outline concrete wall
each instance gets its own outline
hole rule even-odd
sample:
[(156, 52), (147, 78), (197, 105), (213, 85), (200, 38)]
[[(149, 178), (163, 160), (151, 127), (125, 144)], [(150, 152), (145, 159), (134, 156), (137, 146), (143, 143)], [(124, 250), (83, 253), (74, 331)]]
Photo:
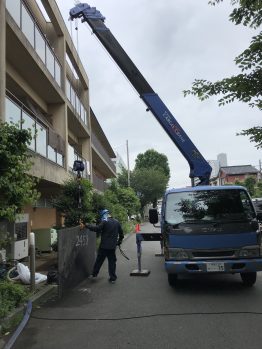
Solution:
[(81, 231), (79, 227), (72, 227), (74, 228), (69, 228), (58, 230), (58, 262), (59, 284), (59, 296), (61, 297), (69, 290), (77, 285), (91, 274), (95, 260), (96, 246), (96, 233), (86, 229)]

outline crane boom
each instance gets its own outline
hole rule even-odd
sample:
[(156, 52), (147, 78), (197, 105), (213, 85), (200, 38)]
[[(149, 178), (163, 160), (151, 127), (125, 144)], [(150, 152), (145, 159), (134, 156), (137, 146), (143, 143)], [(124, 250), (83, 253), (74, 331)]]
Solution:
[(82, 22), (87, 22), (91, 28), (93, 32), (97, 37), (137, 91), (141, 99), (143, 100), (147, 107), (147, 111), (151, 111), (163, 128), (188, 162), (190, 167), (189, 177), (193, 180), (198, 177), (199, 181), (199, 185), (204, 185), (209, 184), (209, 180), (212, 169), (208, 162), (204, 158), (179, 124), (170, 111), (160, 98), (155, 92), (132, 61), (111, 32), (104, 23), (105, 18), (96, 8), (84, 3), (80, 3), (70, 10), (70, 18), (72, 19), (81, 18)]

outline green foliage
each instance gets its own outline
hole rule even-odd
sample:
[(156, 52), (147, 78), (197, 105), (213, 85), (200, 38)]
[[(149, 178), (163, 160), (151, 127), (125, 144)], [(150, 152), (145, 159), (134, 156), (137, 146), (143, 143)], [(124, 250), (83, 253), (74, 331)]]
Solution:
[(234, 185), (240, 185), (246, 187), (251, 197), (256, 197), (256, 180), (255, 178), (250, 176), (251, 177), (247, 177), (243, 182), (239, 181), (235, 181)]
[[(121, 188), (116, 181), (113, 181), (109, 189), (108, 189), (102, 194), (94, 191), (91, 183), (85, 179), (81, 179), (80, 182), (73, 179), (70, 179), (63, 184), (61, 194), (52, 200), (54, 206), (60, 213), (64, 215), (65, 220), (64, 223), (66, 227), (77, 226), (80, 220), (90, 223), (98, 223), (100, 219), (99, 212), (103, 209), (107, 208), (111, 213), (114, 218), (118, 219), (120, 223), (125, 227), (123, 229), (128, 228), (128, 215), (135, 214), (139, 211), (140, 205), (139, 201), (134, 192), (131, 188)], [(81, 188), (81, 207), (79, 207), (79, 183)]]
[(93, 198), (92, 202), (93, 208), (94, 217), (93, 222), (91, 221), (88, 222), (93, 223), (94, 223), (99, 221), (100, 217), (99, 213), (102, 209), (107, 208), (107, 202), (103, 193), (99, 193), (95, 191), (93, 191)]
[[(152, 204), (156, 206), (157, 201), (163, 194), (166, 189), (170, 176), (170, 170), (167, 157), (163, 154), (159, 153), (153, 149), (148, 149), (145, 153), (141, 153), (137, 155), (135, 169), (130, 174), (130, 185), (136, 195), (139, 198), (141, 205), (142, 210), (146, 204), (154, 203)], [(127, 183), (127, 170), (122, 167), (122, 171), (117, 178), (117, 182), (120, 187), (129, 189)], [(126, 202), (125, 207), (127, 208), (129, 216), (136, 213), (127, 206), (127, 201), (128, 193), (122, 193), (122, 201)], [(126, 200), (124, 197), (126, 194)], [(132, 199), (135, 201), (135, 198)]]
[(244, 182), (244, 185), (247, 189), (251, 196), (252, 197), (254, 197), (255, 192), (255, 188), (256, 180), (254, 177), (247, 177)]
[(13, 124), (1, 123), (0, 126), (0, 217), (8, 219), (10, 221), (14, 221), (17, 213), (21, 212), (24, 205), (35, 202), (40, 197), (36, 189), (37, 180), (28, 174), (32, 164), (26, 147), (30, 144), (31, 138), (31, 133), (27, 130), (22, 130)]
[(257, 149), (262, 148), (262, 127), (258, 126), (257, 127), (253, 127), (249, 129), (241, 131), (240, 133), (237, 133), (237, 135), (249, 136), (249, 138), (250, 142), (254, 142)]
[(259, 198), (261, 198), (262, 196), (262, 183), (260, 180), (260, 183), (259, 181), (255, 187), (255, 192), (254, 197)]
[(126, 222), (122, 223), (122, 228), (124, 232), (124, 234), (131, 233), (129, 232), (134, 232), (135, 228), (135, 222), (133, 221), (124, 221)]
[(141, 203), (142, 209), (146, 205), (152, 203), (155, 208), (158, 200), (163, 194), (166, 189), (170, 176), (170, 170), (167, 157), (163, 154), (159, 153), (153, 149), (150, 149), (143, 153), (137, 155), (135, 169), (132, 174), (131, 179), (131, 185), (138, 194)]
[[(122, 166), (121, 171), (117, 176), (117, 183), (118, 183), (120, 187), (128, 187), (128, 170), (123, 167)], [(132, 176), (132, 174), (130, 171), (130, 176)]]
[(28, 299), (29, 293), (27, 289), (23, 286), (19, 284), (11, 283), (7, 281), (0, 281), (0, 318), (1, 318), (5, 317), (8, 313)]
[(127, 187), (129, 188), (119, 188), (118, 191), (117, 196), (118, 194), (118, 199), (122, 206), (126, 209), (128, 216), (134, 215), (138, 213), (140, 208), (140, 202), (137, 196), (134, 191), (131, 187)]
[[(93, 201), (92, 184), (87, 180), (83, 178), (79, 180), (71, 179), (66, 181), (62, 187), (61, 194), (51, 200), (55, 208), (62, 214), (63, 214), (65, 219), (64, 224), (67, 227), (75, 226), (78, 225), (80, 220), (87, 222), (91, 222), (95, 220), (95, 215), (93, 207)], [(81, 203), (79, 202), (79, 198), (81, 199)]]
[(110, 188), (105, 191), (104, 195), (105, 205), (110, 211), (113, 217), (117, 218), (122, 224), (128, 221), (128, 216), (134, 215), (138, 213), (140, 208), (140, 203), (138, 198), (132, 188), (121, 188), (116, 181), (112, 181)]
[(131, 184), (135, 191), (138, 195), (141, 203), (142, 208), (147, 204), (152, 203), (155, 207), (158, 198), (162, 197), (168, 183), (168, 179), (162, 171), (157, 169), (151, 168), (142, 168), (134, 171), (133, 173), (132, 180)]
[(170, 170), (167, 157), (166, 155), (159, 153), (153, 149), (149, 149), (144, 153), (139, 153), (135, 161), (136, 165), (135, 166), (135, 170), (146, 168), (149, 169), (155, 169), (159, 171), (162, 171), (169, 181), (170, 175)]
[[(184, 90), (185, 97), (190, 94), (196, 96), (202, 101), (212, 96), (221, 96), (218, 101), (219, 107), (237, 100), (249, 104), (250, 107), (257, 107), (260, 111), (262, 108), (262, 102), (261, 98), (262, 90), (262, 32), (259, 33), (253, 37), (248, 48), (235, 58), (235, 62), (241, 72), (237, 75), (214, 82), (212, 82), (202, 79), (197, 79), (193, 82), (191, 90)], [(236, 25), (242, 24), (251, 28), (256, 29), (260, 27), (262, 20), (262, 4), (261, 0), (232, 0), (231, 3), (235, 7), (230, 15), (230, 20)], [(250, 137), (251, 142), (255, 142), (257, 148), (262, 148), (262, 128), (256, 126), (238, 133), (237, 135), (244, 135)], [(214, 5), (223, 0), (213, 0), (208, 3)]]
[(0, 230), (0, 250), (2, 249), (6, 249), (9, 244), (10, 244), (12, 240), (10, 236), (10, 233), (5, 231)]
[[(230, 20), (237, 25), (242, 23), (245, 26), (249, 26), (254, 29), (258, 28), (261, 24), (262, 20), (261, 11), (262, 7), (261, 0), (231, 0), (231, 3), (233, 6), (236, 5), (238, 6), (234, 9), (230, 15)], [(217, 3), (223, 2), (223, 0), (210, 0), (208, 4), (214, 5)]]

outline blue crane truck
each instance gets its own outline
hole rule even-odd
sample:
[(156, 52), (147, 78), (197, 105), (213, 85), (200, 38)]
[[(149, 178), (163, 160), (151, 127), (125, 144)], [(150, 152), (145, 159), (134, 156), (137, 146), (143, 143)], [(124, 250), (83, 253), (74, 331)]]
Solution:
[[(155, 117), (188, 162), (190, 169), (191, 187), (167, 190), (163, 198), (160, 219), (161, 233), (152, 235), (152, 240), (158, 240), (163, 243), (165, 266), (168, 276), (168, 281), (171, 286), (177, 285), (179, 275), (187, 274), (240, 273), (244, 285), (251, 286), (256, 282), (257, 272), (262, 270), (261, 230), (259, 225), (262, 215), (256, 212), (249, 194), (243, 186), (210, 186), (211, 167), (184, 131), (170, 111), (149, 84), (104, 23), (105, 18), (96, 8), (81, 2), (69, 11), (71, 20), (78, 18), (83, 22), (87, 22), (97, 37), (134, 87), (145, 104)], [(157, 224), (159, 219), (157, 209), (151, 209), (149, 213), (149, 219), (152, 224)], [(143, 238), (143, 232), (140, 236), (140, 243)], [(147, 235), (144, 240), (151, 240)]]

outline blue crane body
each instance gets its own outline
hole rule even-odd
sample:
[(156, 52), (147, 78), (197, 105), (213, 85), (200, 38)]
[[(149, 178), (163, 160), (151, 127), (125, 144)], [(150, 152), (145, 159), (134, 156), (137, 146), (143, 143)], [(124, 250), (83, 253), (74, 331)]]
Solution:
[(79, 4), (69, 11), (72, 19), (76, 18), (80, 18), (88, 23), (95, 34), (112, 57), (139, 94), (141, 98), (147, 106), (147, 110), (150, 110), (175, 144), (188, 162), (190, 167), (190, 172), (189, 176), (191, 179), (198, 178), (200, 182), (198, 184), (208, 184), (212, 168), (204, 158), (174, 117), (170, 111), (160, 98), (154, 91), (118, 42), (109, 29), (104, 25), (104, 18), (101, 13), (94, 8), (86, 4)]
[[(147, 107), (147, 111), (151, 111), (166, 132), (188, 162), (190, 169), (189, 176), (194, 184), (194, 179), (198, 178), (198, 185), (186, 188), (167, 190), (162, 200), (161, 219), (161, 234), (137, 234), (138, 255), (141, 255), (141, 241), (153, 241), (160, 240), (163, 244), (165, 263), (169, 284), (174, 287), (177, 283), (178, 275), (218, 273), (239, 273), (245, 286), (251, 286), (256, 282), (257, 271), (262, 271), (261, 231), (259, 222), (262, 218), (262, 214), (256, 212), (246, 188), (239, 186), (210, 186), (209, 181), (212, 169), (163, 102), (149, 84), (104, 23), (105, 18), (96, 8), (84, 3), (77, 5), (69, 11), (71, 19), (81, 18), (82, 22), (87, 22), (97, 37), (132, 84)], [(149, 213), (151, 224), (157, 224), (159, 219), (157, 209), (151, 209)]]

